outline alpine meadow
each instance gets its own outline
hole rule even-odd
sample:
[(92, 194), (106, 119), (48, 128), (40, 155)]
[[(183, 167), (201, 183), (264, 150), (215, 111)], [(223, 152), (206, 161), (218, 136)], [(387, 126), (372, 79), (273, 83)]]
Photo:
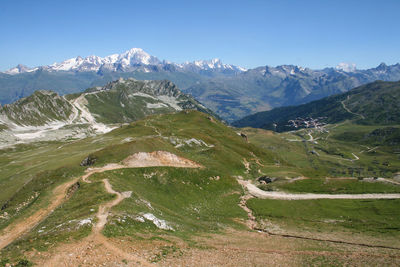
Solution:
[(224, 1), (182, 2), (100, 1), (38, 2), (5, 0), (0, 11), (1, 30), (0, 61), (0, 266), (355, 266), (400, 266), (400, 104), (399, 21), (395, 19), (400, 6), (397, 1), (339, 1), (332, 3), (317, 1)]

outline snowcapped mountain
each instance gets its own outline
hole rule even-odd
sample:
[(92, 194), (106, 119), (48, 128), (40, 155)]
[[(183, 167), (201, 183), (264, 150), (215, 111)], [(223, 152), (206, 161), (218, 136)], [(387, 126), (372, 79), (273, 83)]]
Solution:
[(50, 71), (98, 71), (101, 69), (106, 69), (110, 71), (115, 71), (120, 70), (127, 71), (131, 70), (136, 67), (140, 66), (153, 65), (158, 65), (162, 62), (155, 57), (150, 55), (141, 49), (139, 48), (133, 48), (121, 54), (114, 54), (103, 58), (95, 55), (89, 56), (85, 58), (80, 57), (80, 56), (66, 60), (60, 63), (55, 63), (44, 68)]
[(241, 67), (227, 64), (223, 64), (220, 59), (216, 58), (209, 60), (201, 60), (190, 62), (186, 62), (182, 64), (176, 65), (179, 67), (185, 70), (190, 71), (194, 71), (194, 72), (203, 70), (207, 71), (214, 70), (228, 70), (237, 72), (241, 72), (246, 71), (246, 69)]
[(20, 64), (17, 65), (17, 66), (6, 71), (4, 73), (13, 75), (16, 74), (27, 72), (30, 72), (35, 71), (39, 68), (31, 68), (31, 69), (24, 65)]
[(173, 70), (180, 71), (191, 71), (195, 72), (204, 71), (222, 71), (241, 72), (246, 70), (243, 68), (232, 65), (224, 64), (218, 59), (206, 60), (202, 60), (191, 62), (186, 62), (182, 64), (173, 63), (165, 61), (161, 61), (156, 57), (150, 55), (141, 48), (133, 48), (121, 54), (115, 54), (104, 57), (100, 57), (94, 55), (83, 58), (79, 56), (75, 58), (68, 59), (62, 62), (40, 67), (31, 68), (21, 65), (6, 71), (4, 73), (12, 75), (27, 72), (32, 72), (37, 70), (40, 68), (51, 72), (64, 71), (84, 72), (91, 71), (95, 72), (100, 71), (117, 71), (126, 72), (139, 70), (145, 72), (151, 72), (161, 70), (171, 70), (170, 65), (174, 66)]

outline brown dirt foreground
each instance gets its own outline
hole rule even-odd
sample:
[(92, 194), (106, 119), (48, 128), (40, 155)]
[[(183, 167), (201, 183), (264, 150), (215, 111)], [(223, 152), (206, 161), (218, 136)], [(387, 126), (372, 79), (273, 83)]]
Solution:
[[(53, 250), (39, 255), (29, 255), (32, 260), (39, 266), (150, 266), (280, 266), (400, 266), (400, 254), (395, 251), (338, 244), (331, 244), (324, 242), (301, 240), (272, 236), (257, 232), (228, 230), (223, 234), (216, 234), (194, 238), (192, 245), (170, 236), (163, 236), (168, 241), (152, 240), (133, 240), (128, 237), (120, 239), (107, 239), (99, 235), (97, 240), (88, 238), (80, 242), (61, 245)], [(176, 251), (163, 255), (162, 250), (173, 245)]]

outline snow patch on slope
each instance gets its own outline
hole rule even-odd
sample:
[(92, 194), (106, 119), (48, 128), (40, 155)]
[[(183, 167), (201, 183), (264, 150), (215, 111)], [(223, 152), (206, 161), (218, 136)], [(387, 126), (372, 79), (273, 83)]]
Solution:
[(169, 106), (163, 103), (147, 103), (146, 106), (148, 108), (154, 109), (156, 108), (160, 108), (167, 107)]
[(82, 94), (76, 99), (72, 102), (73, 106), (79, 110), (80, 110), (81, 114), (80, 115), (80, 121), (84, 123), (86, 122), (90, 124), (95, 131), (101, 133), (106, 133), (116, 128), (117, 127), (109, 127), (104, 124), (96, 122), (95, 118), (93, 116), (89, 111), (86, 106), (88, 103), (87, 99), (85, 97), (86, 95), (91, 94), (95, 94), (98, 92), (93, 92), (95, 93), (86, 93)]
[(157, 96), (158, 99), (175, 109), (176, 111), (180, 111), (183, 109), (178, 105), (179, 103), (179, 102), (175, 97), (165, 96), (167, 95), (163, 95), (161, 96)]

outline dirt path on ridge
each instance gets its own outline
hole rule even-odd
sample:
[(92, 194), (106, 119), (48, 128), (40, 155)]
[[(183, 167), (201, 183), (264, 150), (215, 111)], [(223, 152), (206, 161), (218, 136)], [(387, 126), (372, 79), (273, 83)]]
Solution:
[(117, 195), (116, 199), (113, 200), (100, 206), (97, 215), (98, 221), (94, 227), (93, 228), (95, 234), (97, 234), (101, 232), (107, 222), (107, 218), (109, 214), (109, 210), (113, 207), (119, 204), (122, 200), (131, 196), (132, 192), (133, 191), (129, 191), (123, 192), (121, 193), (113, 190), (111, 185), (108, 180), (109, 179), (103, 179), (103, 181), (105, 188), (108, 193)]

